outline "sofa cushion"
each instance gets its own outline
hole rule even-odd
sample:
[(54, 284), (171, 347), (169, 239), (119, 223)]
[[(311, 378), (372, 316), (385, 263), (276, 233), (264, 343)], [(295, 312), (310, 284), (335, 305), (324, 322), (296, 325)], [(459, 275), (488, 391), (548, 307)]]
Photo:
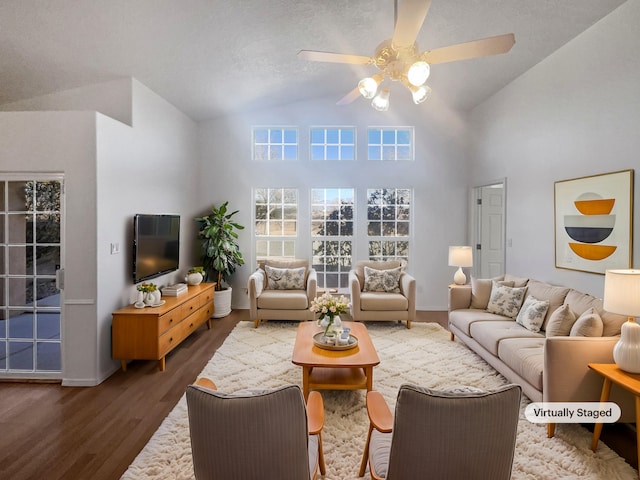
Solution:
[(400, 293), (368, 292), (362, 292), (360, 299), (360, 308), (364, 311), (404, 311), (408, 310), (408, 299)]
[(516, 287), (523, 287), (527, 285), (529, 281), (529, 279), (528, 278), (520, 277), (509, 274), (505, 274), (503, 280), (507, 282), (513, 282), (515, 288)]
[(498, 355), (501, 360), (519, 375), (541, 392), (543, 388), (544, 348), (544, 338), (512, 338), (502, 340), (499, 345), (498, 351)]
[(365, 281), (363, 289), (363, 292), (377, 292), (400, 293), (399, 280), (401, 273), (401, 268), (399, 267), (391, 269), (379, 270), (365, 266), (364, 269)]
[(512, 320), (494, 321), (474, 322), (470, 327), (470, 332), (472, 337), (476, 341), (492, 354), (498, 357), (498, 348), (501, 341), (508, 338), (543, 338), (543, 334), (532, 332), (523, 327)]
[(265, 283), (266, 281), (266, 275), (265, 266), (268, 265), (272, 267), (281, 268), (294, 268), (305, 267), (305, 285), (310, 272), (309, 261), (305, 259), (300, 259), (281, 257), (276, 258), (270, 257), (272, 258), (263, 259), (258, 261), (258, 268), (262, 270), (265, 277)]
[(576, 321), (573, 325), (570, 332), (570, 336), (594, 337), (598, 337), (602, 336), (603, 328), (603, 323), (600, 316), (594, 307), (592, 307), (583, 313)]
[(492, 284), (492, 290), (487, 309), (491, 313), (502, 315), (515, 319), (523, 302), (526, 291), (526, 287), (516, 288), (498, 284), (500, 283), (494, 281)]
[(257, 305), (259, 309), (286, 310), (299, 310), (308, 308), (309, 304), (307, 294), (305, 290), (272, 290), (264, 289), (257, 299)]
[(265, 269), (267, 277), (267, 289), (284, 290), (305, 290), (305, 279), (306, 269), (305, 267), (293, 268), (281, 268), (273, 267), (269, 265), (265, 265)]
[(355, 273), (358, 279), (361, 291), (364, 288), (365, 280), (364, 266), (378, 270), (384, 270), (397, 268), (402, 267), (402, 263), (400, 261), (392, 260), (386, 261), (363, 261), (357, 262), (355, 269)]
[(497, 281), (502, 284), (513, 287), (513, 282), (506, 282), (502, 281), (503, 276), (496, 277), (491, 279), (478, 279), (472, 276), (471, 281), (472, 292), (471, 293), (471, 303), (470, 308), (477, 309), (486, 309), (490, 298), (493, 280)]
[(549, 307), (543, 321), (542, 329), (545, 329), (545, 326), (553, 312), (561, 305), (562, 305), (570, 289), (571, 288), (565, 287), (557, 286), (535, 280), (530, 280), (527, 284), (527, 296), (533, 296), (539, 300), (547, 300), (549, 303)]
[(541, 300), (529, 294), (526, 298), (517, 316), (516, 322), (533, 332), (540, 332), (544, 319), (549, 308), (549, 300)]
[(560, 336), (569, 336), (571, 329), (577, 318), (576, 314), (573, 312), (568, 304), (563, 304), (555, 310), (552, 313), (545, 326), (545, 332), (547, 337)]
[(602, 336), (613, 336), (620, 335), (621, 325), (626, 321), (627, 317), (609, 312), (604, 311), (602, 300), (590, 295), (571, 289), (567, 295), (565, 303), (569, 304), (572, 310), (579, 316), (593, 306), (599, 314), (603, 322), (603, 329)]
[(468, 309), (460, 309), (449, 312), (449, 323), (453, 325), (465, 334), (465, 335), (470, 336), (470, 327), (474, 322), (489, 321), (502, 321), (506, 320), (513, 321), (507, 317), (490, 313), (484, 310)]

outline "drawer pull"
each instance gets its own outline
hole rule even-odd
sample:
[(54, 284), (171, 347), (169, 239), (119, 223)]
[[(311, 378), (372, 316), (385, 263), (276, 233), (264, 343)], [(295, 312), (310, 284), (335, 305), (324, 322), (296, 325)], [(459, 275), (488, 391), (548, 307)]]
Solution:
[(173, 322), (173, 318), (171, 318), (170, 320), (169, 318), (169, 323), (172, 323)]
[(173, 342), (173, 337), (170, 337), (169, 342)]
[(192, 322), (190, 325), (190, 328), (194, 328), (192, 327), (194, 326)]

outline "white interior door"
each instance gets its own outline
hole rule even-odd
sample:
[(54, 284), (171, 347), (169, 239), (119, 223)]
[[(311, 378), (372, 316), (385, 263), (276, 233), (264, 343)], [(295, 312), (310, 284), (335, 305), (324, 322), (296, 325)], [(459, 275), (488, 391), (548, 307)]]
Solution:
[(504, 183), (491, 184), (474, 188), (476, 228), (474, 230), (474, 275), (480, 278), (489, 278), (505, 274), (505, 190)]

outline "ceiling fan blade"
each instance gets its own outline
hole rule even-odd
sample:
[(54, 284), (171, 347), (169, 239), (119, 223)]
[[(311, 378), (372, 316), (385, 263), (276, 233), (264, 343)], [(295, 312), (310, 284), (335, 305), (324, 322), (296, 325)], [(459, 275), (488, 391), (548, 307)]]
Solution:
[(424, 60), (430, 64), (437, 64), (463, 60), (480, 57), (506, 53), (510, 50), (515, 43), (515, 35), (511, 33), (469, 42), (431, 50), (424, 54)]
[(392, 45), (395, 47), (407, 47), (413, 45), (420, 30), (423, 24), (431, 4), (431, 0), (400, 0), (396, 0), (396, 7), (400, 1), (400, 7), (396, 9), (396, 21), (394, 33), (392, 39)]
[(360, 95), (361, 97), (358, 87), (356, 87), (346, 95), (337, 102), (336, 105), (341, 106), (347, 105), (351, 103), (356, 100)]
[(297, 55), (300, 59), (305, 60), (323, 62), (343, 63), (350, 64), (357, 64), (368, 65), (373, 64), (373, 59), (370, 57), (358, 55), (344, 54), (336, 53), (305, 50), (300, 50)]

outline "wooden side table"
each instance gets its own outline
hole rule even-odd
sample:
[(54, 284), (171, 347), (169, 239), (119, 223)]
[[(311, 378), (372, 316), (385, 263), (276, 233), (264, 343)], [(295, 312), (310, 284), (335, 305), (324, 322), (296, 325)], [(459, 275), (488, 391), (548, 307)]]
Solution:
[[(633, 374), (625, 372), (619, 368), (616, 364), (599, 364), (591, 363), (587, 366), (597, 373), (604, 377), (603, 386), (600, 399), (601, 402), (608, 402), (612, 385), (614, 383), (631, 392), (635, 397), (636, 425), (640, 425), (640, 374)], [(592, 441), (592, 450), (595, 452), (604, 423), (595, 423)], [(638, 458), (640, 458), (640, 429), (637, 432), (637, 446)]]

